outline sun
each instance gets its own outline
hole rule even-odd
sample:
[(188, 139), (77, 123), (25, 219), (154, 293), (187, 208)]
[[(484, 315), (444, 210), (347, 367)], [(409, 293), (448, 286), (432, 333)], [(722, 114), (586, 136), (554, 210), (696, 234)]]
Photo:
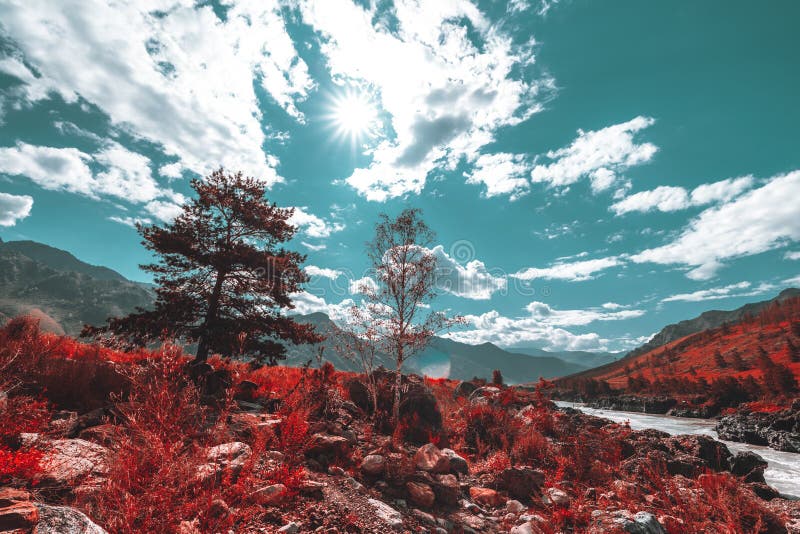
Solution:
[(377, 136), (379, 125), (379, 120), (377, 107), (367, 93), (348, 91), (332, 98), (331, 112), (327, 117), (334, 127), (337, 138), (349, 140), (353, 146), (369, 138)]

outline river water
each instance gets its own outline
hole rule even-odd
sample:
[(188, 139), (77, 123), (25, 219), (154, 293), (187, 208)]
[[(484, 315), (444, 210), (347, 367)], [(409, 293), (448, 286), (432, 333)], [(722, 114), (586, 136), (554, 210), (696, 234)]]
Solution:
[[(577, 408), (587, 414), (605, 418), (620, 423), (627, 421), (634, 430), (651, 428), (663, 431), (673, 435), (682, 434), (703, 434), (719, 439), (714, 429), (716, 421), (708, 419), (682, 418), (662, 415), (627, 412), (591, 408), (579, 403), (556, 401), (557, 406)], [(800, 498), (800, 454), (777, 451), (768, 447), (720, 440), (724, 442), (733, 453), (741, 451), (752, 451), (763, 457), (769, 463), (764, 475), (767, 483), (786, 496)]]

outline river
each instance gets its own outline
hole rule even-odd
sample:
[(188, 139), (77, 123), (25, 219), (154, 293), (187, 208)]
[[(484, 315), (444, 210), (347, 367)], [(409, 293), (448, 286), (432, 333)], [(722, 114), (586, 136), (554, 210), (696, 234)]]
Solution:
[[(680, 418), (663, 415), (616, 411), (612, 410), (591, 408), (579, 403), (557, 401), (557, 405), (563, 407), (572, 407), (591, 415), (605, 418), (617, 422), (623, 422), (628, 421), (631, 427), (636, 430), (650, 428), (660, 430), (674, 435), (681, 434), (703, 434), (719, 439), (714, 429), (716, 421), (708, 419)], [(760, 455), (769, 463), (765, 473), (765, 478), (768, 484), (786, 496), (800, 499), (800, 454), (777, 451), (768, 447), (721, 440), (734, 453), (741, 451), (752, 451)]]

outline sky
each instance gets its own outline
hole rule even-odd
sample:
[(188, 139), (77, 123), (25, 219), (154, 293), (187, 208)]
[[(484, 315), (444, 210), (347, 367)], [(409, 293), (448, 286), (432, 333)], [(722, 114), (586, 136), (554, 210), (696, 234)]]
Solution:
[(169, 223), (191, 192), (188, 181), (221, 166), (256, 177), (269, 185), (269, 200), (294, 208), (298, 233), (290, 246), (307, 254), (308, 287), (295, 298), (298, 312), (324, 311), (335, 317), (360, 297), (352, 291), (369, 267), (363, 250), (379, 215), (418, 206), (438, 238), (432, 248), (445, 274), (434, 307), (465, 316), (466, 324), (449, 334), (459, 341), (556, 350), (625, 350), (638, 346), (663, 326), (710, 309), (731, 309), (800, 284), (800, 34), (800, 3), (786, 0), (761, 3), (727, 0), (657, 2), (561, 0), (468, 1), (244, 0), (197, 1), (179, 0), (0, 0), (0, 237), (5, 240), (32, 239), (70, 251), (85, 262), (109, 266), (133, 280), (148, 281), (138, 264), (151, 261), (132, 225)]

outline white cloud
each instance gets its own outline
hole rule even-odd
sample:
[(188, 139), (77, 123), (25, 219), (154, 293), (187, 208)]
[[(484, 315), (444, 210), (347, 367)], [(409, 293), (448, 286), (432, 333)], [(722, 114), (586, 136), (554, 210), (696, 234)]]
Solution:
[(578, 136), (570, 146), (549, 152), (545, 155), (551, 162), (547, 164), (537, 164), (530, 175), (534, 182), (542, 182), (554, 187), (565, 187), (577, 182), (582, 178), (588, 178), (595, 192), (606, 190), (620, 181), (620, 173), (633, 166), (649, 162), (658, 150), (652, 143), (639, 143), (635, 141), (636, 133), (654, 124), (654, 118), (639, 116), (627, 122), (610, 126), (596, 131), (578, 131)]
[(111, 221), (128, 226), (132, 228), (135, 228), (137, 224), (149, 225), (153, 221), (149, 218), (145, 218), (126, 216), (110, 216), (108, 219)]
[(313, 265), (309, 265), (304, 267), (305, 272), (310, 276), (313, 276), (327, 278), (333, 280), (337, 278), (343, 274), (343, 271), (327, 268), (323, 268)]
[(19, 221), (29, 216), (33, 205), (33, 197), (26, 195), (14, 195), (0, 192), (0, 226), (8, 227), (13, 226)]
[[(370, 166), (354, 170), (345, 181), (369, 200), (379, 201), (421, 191), (428, 176), (438, 168), (453, 169), (462, 158), (472, 161), (477, 159), (480, 148), (493, 141), (494, 132), (501, 127), (517, 124), (542, 108), (534, 101), (540, 91), (549, 87), (550, 80), (532, 82), (524, 80), (534, 60), (533, 42), (517, 45), (467, 0), (454, 0), (447, 2), (424, 2), (397, 0), (390, 23), (378, 10), (376, 2), (368, 10), (349, 0), (328, 0), (324, 2), (300, 0), (302, 16), (321, 36), (321, 50), (334, 77), (345, 83), (351, 82), (364, 87), (379, 98), (379, 104), (390, 120), (394, 138), (374, 139)], [(469, 21), (473, 31), (469, 33), (465, 21)]]
[(327, 314), (332, 321), (339, 323), (346, 318), (348, 310), (354, 305), (354, 301), (350, 299), (343, 300), (337, 304), (328, 303), (324, 298), (305, 291), (301, 291), (290, 295), (292, 302), (294, 306), (293, 313), (305, 315), (308, 314), (321, 312)]
[(525, 195), (529, 192), (529, 184), (528, 177), (529, 167), (523, 155), (505, 153), (483, 154), (478, 157), (472, 170), (465, 174), (468, 184), (482, 184), (486, 185), (485, 197), (490, 197), (502, 195), (509, 195), (512, 201), (516, 200)]
[[(1, 31), (16, 45), (19, 58), (4, 61), (3, 71), (13, 70), (26, 85), (25, 99), (30, 102), (46, 98), (53, 90), (70, 103), (82, 98), (102, 109), (116, 126), (161, 145), (166, 154), (177, 156), (186, 168), (202, 175), (221, 165), (273, 183), (280, 180), (275, 168), (277, 161), (261, 149), (266, 138), (260, 124), (261, 112), (253, 81), (259, 82), (289, 114), (303, 120), (294, 103), (304, 99), (313, 85), (305, 63), (297, 55), (280, 16), (280, 1), (229, 2), (226, 21), (218, 19), (210, 6), (196, 7), (192, 1), (168, 0), (123, 3), (98, 0), (51, 2), (42, 0), (0, 4)], [(42, 76), (37, 77), (19, 61), (22, 57)]]
[(162, 177), (173, 179), (177, 179), (182, 177), (182, 165), (178, 162), (166, 164), (159, 168), (159, 173)]
[(349, 292), (354, 295), (363, 294), (365, 289), (369, 292), (373, 291), (377, 291), (378, 286), (377, 282), (373, 278), (369, 277), (364, 277), (354, 280), (350, 280), (348, 286)]
[(36, 146), (19, 142), (16, 146), (0, 148), (0, 172), (11, 175), (25, 176), (43, 188), (50, 190), (62, 190), (97, 198), (98, 193), (94, 177), (87, 163), (91, 161), (91, 156), (75, 148), (57, 148)]
[(171, 222), (182, 213), (182, 205), (171, 201), (159, 200), (153, 200), (145, 205), (146, 211), (158, 219), (165, 222)]
[(784, 256), (785, 259), (790, 260), (800, 260), (800, 251), (789, 251), (791, 252), (787, 252)]
[(323, 250), (327, 248), (327, 245), (323, 243), (324, 244), (315, 244), (309, 243), (305, 241), (301, 241), (301, 244), (310, 250), (314, 251), (318, 251)]
[[(344, 230), (346, 224), (338, 222), (331, 222), (317, 216), (307, 211), (307, 207), (295, 207), (294, 212), (288, 222), (303, 231), (308, 237), (317, 238), (326, 238), (335, 233)], [(314, 247), (304, 243), (310, 249), (315, 250)]]
[(595, 333), (575, 334), (565, 329), (564, 326), (582, 326), (598, 321), (617, 321), (639, 317), (645, 313), (641, 310), (630, 310), (611, 312), (596, 307), (584, 310), (556, 310), (542, 302), (532, 302), (526, 308), (528, 315), (515, 318), (505, 317), (495, 310), (479, 315), (467, 315), (465, 319), (471, 328), (450, 333), (448, 337), (471, 344), (490, 342), (503, 346), (519, 346), (527, 344), (533, 344), (549, 350), (608, 350), (611, 340), (604, 339)]
[(663, 299), (662, 302), (697, 302), (729, 298), (751, 296), (761, 294), (767, 291), (774, 289), (774, 285), (770, 284), (761, 284), (755, 288), (751, 288), (752, 284), (746, 281), (721, 287), (711, 288), (688, 293), (673, 295)]
[(483, 261), (472, 259), (463, 265), (446, 253), (441, 245), (438, 245), (431, 250), (437, 261), (437, 287), (456, 296), (478, 300), (485, 300), (490, 298), (494, 292), (505, 290), (507, 286), (507, 281), (504, 275), (496, 275), (487, 270)]
[(720, 202), (727, 202), (744, 192), (752, 186), (754, 181), (752, 177), (747, 176), (733, 179), (728, 179), (709, 184), (700, 185), (690, 192), (683, 187), (661, 186), (649, 191), (644, 191), (631, 195), (612, 205), (610, 209), (619, 215), (631, 212), (645, 212), (655, 210), (670, 212), (684, 209), (694, 206), (700, 206)]
[(622, 265), (623, 261), (618, 257), (613, 256), (609, 257), (571, 262), (558, 262), (546, 268), (529, 268), (510, 275), (511, 277), (522, 280), (546, 279), (555, 280), (564, 280), (573, 282), (590, 280), (596, 277), (597, 273), (616, 266)]
[(794, 277), (783, 280), (783, 284), (784, 284), (788, 286), (800, 286), (800, 275)]
[(726, 260), (757, 254), (782, 247), (788, 243), (800, 240), (800, 205), (796, 200), (800, 191), (800, 170), (774, 177), (761, 187), (750, 191), (720, 206), (707, 209), (691, 222), (673, 242), (631, 256), (631, 260), (637, 263), (677, 264), (692, 267), (686, 276), (696, 280), (705, 280), (713, 277)]

